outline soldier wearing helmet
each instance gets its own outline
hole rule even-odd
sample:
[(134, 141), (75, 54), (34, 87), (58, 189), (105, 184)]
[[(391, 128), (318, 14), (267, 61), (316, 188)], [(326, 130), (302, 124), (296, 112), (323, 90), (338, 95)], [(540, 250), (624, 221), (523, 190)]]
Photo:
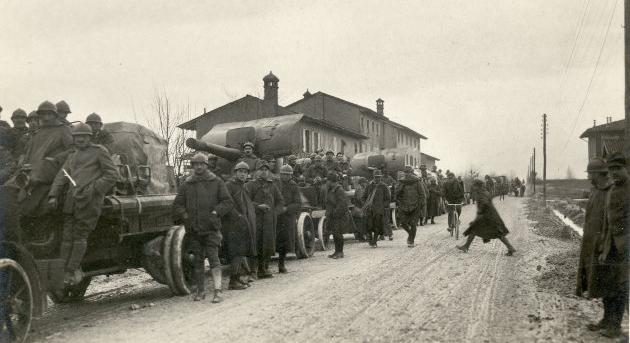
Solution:
[(114, 152), (112, 150), (114, 141), (113, 136), (107, 130), (103, 128), (103, 123), (99, 114), (92, 113), (87, 116), (85, 123), (89, 125), (93, 131), (92, 138), (92, 143), (104, 146), (110, 153)]
[(277, 251), (279, 255), (279, 260), (278, 267), (280, 273), (288, 273), (285, 264), (286, 254), (295, 252), (296, 240), (295, 234), (297, 229), (297, 221), (301, 205), (301, 198), (297, 183), (293, 180), (294, 174), (293, 168), (290, 165), (286, 164), (280, 168), (280, 178), (279, 187), (284, 201), (284, 205), (278, 217), (277, 247)]
[(13, 123), (13, 128), (11, 128), (11, 139), (13, 143), (12, 152), (13, 157), (17, 160), (25, 152), (25, 148), (23, 137), (27, 134), (28, 130), (26, 124), (27, 114), (23, 109), (19, 108), (12, 113), (11, 119)]
[(252, 142), (245, 142), (243, 145), (243, 152), (240, 161), (243, 161), (248, 164), (251, 173), (252, 172), (256, 170), (257, 170), (257, 166), (259, 159), (255, 154), (254, 152), (255, 146)]
[(335, 252), (327, 257), (337, 259), (344, 257), (343, 246), (344, 248), (344, 242), (343, 233), (344, 229), (350, 225), (349, 202), (348, 198), (342, 187), (338, 182), (338, 177), (337, 173), (331, 172), (327, 174), (326, 179), (327, 180), (324, 201), (326, 212), (326, 216), (328, 231), (332, 233), (334, 242)]
[(104, 147), (90, 143), (92, 131), (89, 125), (82, 123), (77, 123), (72, 129), (74, 148), (53, 181), (48, 197), (48, 204), (51, 210), (56, 210), (59, 205), (59, 199), (63, 198), (62, 211), (64, 215), (64, 222), (60, 254), (65, 263), (65, 284), (75, 285), (81, 282), (83, 275), (80, 266), (87, 248), (87, 240), (89, 235), (95, 228), (101, 212), (104, 196), (111, 190), (118, 178), (118, 170), (110, 155)]
[(41, 126), (32, 137), (21, 162), (21, 166), (30, 165), (30, 171), (28, 189), (28, 196), (21, 200), (20, 204), (21, 214), (29, 217), (43, 220), (46, 213), (45, 199), (48, 194), (54, 179), (70, 152), (73, 144), (73, 139), (70, 127), (62, 124), (58, 119), (56, 106), (47, 100), (39, 105), (37, 112)]
[(269, 278), (273, 276), (268, 269), (268, 263), (276, 250), (276, 240), (277, 218), (278, 213), (282, 210), (284, 201), (281, 193), (274, 181), (272, 175), (266, 162), (261, 162), (258, 170), (254, 179), (245, 186), (250, 196), (255, 208), (257, 251), (258, 263), (257, 274), (258, 278)]
[(27, 118), (27, 122), (29, 129), (31, 132), (35, 132), (39, 127), (39, 118), (37, 114), (37, 111), (32, 111), (28, 114)]
[(293, 170), (293, 175), (294, 181), (298, 179), (303, 173), (303, 169), (301, 165), (297, 163), (297, 156), (293, 155), (291, 155), (287, 157), (287, 165), (291, 166)]
[(218, 156), (215, 155), (211, 153), (207, 153), (208, 163), (208, 168), (211, 172), (225, 181), (225, 179), (222, 171), (220, 167), (219, 168), (217, 164), (218, 162)]
[[(576, 295), (581, 296), (589, 289), (588, 281), (592, 271), (592, 263), (591, 262), (597, 251), (597, 241), (604, 227), (605, 217), (605, 208), (606, 196), (611, 186), (606, 163), (603, 159), (595, 157), (589, 161), (586, 171), (592, 186), (590, 192), (588, 202), (586, 206), (583, 235), (581, 246), (576, 287)], [(607, 304), (604, 303), (605, 311), (609, 310)]]
[(210, 265), (214, 287), (214, 295), (212, 302), (217, 303), (222, 301), (221, 288), (222, 271), (218, 253), (221, 242), (221, 218), (232, 210), (233, 203), (225, 184), (221, 179), (208, 170), (208, 158), (202, 153), (197, 153), (190, 160), (194, 172), (179, 188), (173, 204), (174, 222), (185, 225), (186, 235), (190, 238), (194, 259), (194, 277), (197, 287), (197, 292), (193, 300), (198, 301), (205, 299), (206, 290), (205, 281), (205, 259), (207, 258)]
[(57, 102), (55, 106), (56, 106), (58, 115), (59, 115), (59, 119), (62, 123), (66, 125), (70, 125), (69, 121), (67, 119), (68, 114), (71, 113), (70, 107), (69, 106), (67, 102), (63, 100)]
[(313, 160), (311, 165), (307, 169), (305, 174), (306, 182), (313, 185), (321, 185), (328, 174), (328, 170), (326, 168), (322, 163), (322, 156), (316, 155)]
[[(231, 274), (228, 289), (233, 290), (241, 290), (249, 287), (251, 282), (253, 282), (256, 276), (250, 268), (247, 258), (255, 259), (257, 253), (256, 238), (256, 219), (254, 206), (248, 192), (245, 187), (249, 174), (249, 167), (247, 163), (243, 162), (238, 162), (234, 168), (234, 175), (232, 179), (226, 183), (226, 187), (234, 203), (234, 207), (222, 220), (222, 230), (224, 239), (226, 255), (231, 266)], [(239, 277), (244, 274), (248, 276), (248, 280), (244, 281)]]

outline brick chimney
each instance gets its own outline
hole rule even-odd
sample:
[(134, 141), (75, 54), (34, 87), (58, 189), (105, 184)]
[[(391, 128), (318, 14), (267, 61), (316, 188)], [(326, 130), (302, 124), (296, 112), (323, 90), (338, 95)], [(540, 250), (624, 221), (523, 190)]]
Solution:
[(384, 114), (384, 100), (383, 100), (380, 98), (376, 100), (376, 105), (377, 111), (376, 109), (377, 114), (383, 116)]

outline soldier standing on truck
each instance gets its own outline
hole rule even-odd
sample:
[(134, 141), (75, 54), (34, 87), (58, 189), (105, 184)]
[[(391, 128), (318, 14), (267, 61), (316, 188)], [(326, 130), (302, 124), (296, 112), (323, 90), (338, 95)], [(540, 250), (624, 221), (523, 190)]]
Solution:
[[(247, 257), (256, 258), (256, 222), (254, 206), (245, 187), (249, 173), (249, 166), (244, 162), (238, 162), (234, 168), (234, 177), (226, 183), (226, 187), (232, 198), (234, 203), (234, 207), (227, 215), (223, 217), (223, 224), (222, 228), (225, 244), (225, 249), (232, 268), (230, 280), (228, 289), (234, 289), (238, 290), (242, 289), (252, 281), (251, 272), (247, 263)], [(240, 272), (241, 266), (245, 267), (246, 271), (250, 278), (246, 283), (240, 279)]]
[(380, 170), (376, 169), (373, 174), (373, 179), (362, 194), (363, 207), (362, 207), (367, 224), (367, 237), (369, 245), (373, 248), (377, 248), (377, 241), (379, 236), (382, 235), (385, 224), (385, 220), (384, 218), (388, 213), (391, 196), (389, 188), (382, 182), (383, 176), (382, 172)]
[(68, 114), (72, 112), (71, 111), (67, 102), (63, 100), (60, 101), (55, 104), (58, 113), (59, 115), (59, 119), (62, 124), (70, 126), (70, 124), (68, 120), (67, 119)]
[[(51, 210), (58, 209), (60, 196), (63, 196), (63, 207), (64, 218), (62, 240), (60, 251), (61, 258), (66, 262), (64, 283), (71, 285), (75, 285), (81, 282), (83, 275), (80, 266), (87, 248), (87, 240), (89, 235), (95, 228), (101, 213), (102, 205), (105, 194), (113, 187), (118, 177), (118, 171), (110, 155), (104, 147), (90, 143), (92, 131), (88, 124), (78, 123), (73, 128), (72, 134), (74, 143), (74, 150), (68, 157), (55, 178), (48, 196), (48, 204)], [(65, 196), (61, 193), (65, 191)]]
[(293, 169), (288, 165), (283, 165), (280, 169), (280, 181), (278, 184), (284, 200), (284, 205), (281, 212), (278, 217), (277, 236), (277, 251), (279, 255), (279, 260), (278, 265), (279, 273), (288, 273), (285, 264), (286, 254), (295, 252), (296, 239), (295, 235), (297, 228), (297, 221), (301, 206), (301, 199), (300, 192), (297, 185), (293, 180)]
[(93, 113), (88, 115), (86, 119), (86, 123), (91, 127), (93, 132), (92, 138), (92, 143), (104, 146), (108, 150), (111, 155), (112, 151), (112, 146), (114, 142), (113, 136), (108, 131), (103, 128), (103, 123), (101, 118), (97, 113)]
[(22, 109), (18, 107), (13, 113), (11, 117), (13, 124), (13, 128), (11, 129), (12, 135), (12, 139), (14, 144), (12, 153), (14, 158), (17, 160), (24, 153), (26, 148), (23, 144), (24, 142), (23, 137), (28, 133), (28, 128), (26, 125), (27, 116), (26, 112)]
[(268, 264), (271, 257), (275, 254), (276, 248), (276, 239), (277, 215), (281, 210), (284, 202), (280, 191), (274, 183), (273, 177), (266, 162), (262, 161), (258, 170), (255, 174), (253, 180), (247, 183), (245, 187), (249, 193), (255, 209), (256, 219), (256, 232), (258, 264), (257, 272), (258, 278), (270, 278), (274, 276), (268, 271)]
[(240, 159), (242, 161), (243, 161), (248, 164), (250, 172), (256, 171), (257, 170), (257, 166), (259, 159), (254, 153), (254, 149), (255, 147), (253, 143), (251, 142), (245, 142), (243, 145), (243, 153)]
[(208, 164), (207, 157), (201, 153), (196, 153), (190, 161), (194, 172), (179, 188), (173, 204), (174, 222), (183, 224), (192, 246), (194, 259), (194, 278), (197, 285), (197, 290), (193, 301), (199, 301), (205, 299), (206, 294), (204, 261), (208, 259), (211, 270), (214, 288), (213, 304), (223, 301), (221, 294), (222, 274), (221, 264), (219, 258), (219, 247), (221, 243), (221, 217), (229, 213), (233, 206), (232, 199), (223, 181), (208, 170)]

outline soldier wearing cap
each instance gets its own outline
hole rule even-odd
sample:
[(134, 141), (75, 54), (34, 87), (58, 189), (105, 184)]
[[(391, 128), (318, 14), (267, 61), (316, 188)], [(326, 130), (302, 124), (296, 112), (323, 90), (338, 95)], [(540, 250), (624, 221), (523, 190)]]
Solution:
[(27, 116), (26, 112), (22, 109), (18, 107), (13, 113), (11, 117), (13, 123), (13, 127), (11, 130), (13, 144), (12, 155), (17, 159), (25, 152), (26, 148), (23, 144), (24, 143), (23, 138), (28, 132), (28, 128), (26, 125)]
[(339, 183), (337, 174), (333, 172), (329, 172), (327, 176), (327, 188), (325, 205), (327, 225), (328, 226), (327, 230), (332, 233), (335, 247), (335, 252), (327, 257), (337, 259), (344, 257), (343, 246), (344, 248), (343, 229), (346, 227), (350, 226), (349, 201), (343, 189)]
[(285, 264), (286, 254), (295, 252), (296, 239), (295, 235), (298, 216), (301, 208), (301, 201), (300, 192), (296, 183), (293, 179), (294, 171), (290, 165), (283, 165), (280, 169), (280, 178), (279, 187), (284, 201), (284, 205), (278, 217), (277, 236), (277, 251), (279, 255), (279, 262), (278, 267), (280, 273), (288, 273)]
[(211, 153), (207, 153), (208, 163), (208, 170), (225, 181), (221, 168), (217, 165), (218, 160), (218, 156), (215, 155)]
[(582, 296), (588, 289), (588, 280), (591, 270), (591, 261), (595, 252), (596, 242), (602, 232), (605, 219), (605, 202), (607, 193), (611, 186), (605, 161), (600, 158), (594, 158), (589, 161), (587, 168), (588, 177), (592, 185), (588, 202), (586, 206), (584, 226), (577, 277), (576, 296)]
[[(238, 162), (234, 168), (234, 177), (226, 183), (227, 189), (234, 202), (234, 206), (228, 214), (223, 217), (223, 222), (222, 230), (224, 238), (226, 254), (231, 265), (232, 270), (228, 289), (239, 290), (249, 286), (255, 277), (247, 262), (247, 257), (251, 258), (255, 258), (257, 253), (256, 244), (256, 224), (255, 209), (245, 185), (249, 174), (249, 166), (244, 162)], [(241, 271), (241, 267), (244, 267), (245, 275), (249, 275), (249, 279), (245, 282), (240, 279)]]
[(199, 301), (205, 299), (205, 271), (204, 262), (207, 257), (211, 270), (214, 287), (213, 303), (221, 302), (222, 271), (218, 253), (221, 242), (221, 218), (232, 210), (233, 202), (224, 182), (208, 170), (208, 164), (207, 157), (202, 153), (197, 153), (190, 160), (194, 172), (179, 188), (173, 204), (173, 214), (175, 223), (183, 223), (192, 246), (194, 261), (194, 276), (197, 286), (197, 290), (194, 300)]
[(609, 156), (606, 165), (612, 184), (606, 195), (603, 226), (599, 234), (594, 253), (593, 264), (588, 282), (589, 298), (603, 298), (604, 312), (603, 318), (600, 322), (587, 326), (594, 331), (600, 330), (601, 334), (607, 337), (617, 337), (621, 335), (621, 324), (628, 302), (629, 243), (630, 233), (627, 226), (629, 222), (630, 184), (625, 155), (617, 152)]
[(66, 125), (70, 125), (69, 121), (67, 119), (68, 114), (72, 112), (71, 111), (69, 105), (65, 100), (61, 100), (55, 104), (56, 108), (57, 108), (57, 112), (59, 116), (59, 119), (61, 123)]
[(325, 155), (325, 160), (323, 164), (327, 171), (332, 172), (330, 171), (339, 172), (338, 167), (337, 161), (335, 159), (335, 155), (333, 151), (332, 150), (328, 150)]
[(249, 168), (250, 168), (250, 172), (258, 169), (257, 166), (259, 159), (255, 154), (254, 151), (255, 145), (251, 142), (245, 142), (243, 145), (243, 153), (240, 159), (242, 161), (243, 161), (248, 164)]
[(73, 127), (72, 134), (75, 148), (65, 161), (62, 168), (57, 174), (48, 195), (48, 205), (53, 210), (57, 210), (59, 206), (59, 200), (62, 196), (64, 200), (62, 206), (64, 217), (62, 240), (60, 251), (61, 258), (66, 261), (65, 270), (65, 283), (71, 285), (77, 285), (83, 278), (80, 265), (87, 248), (87, 240), (89, 235), (95, 228), (100, 215), (103, 201), (105, 194), (110, 191), (118, 178), (118, 170), (107, 151), (103, 147), (90, 143), (91, 129), (87, 124), (79, 123)]
[(373, 179), (367, 187), (362, 196), (364, 217), (365, 217), (367, 225), (367, 236), (370, 247), (376, 248), (378, 237), (383, 234), (383, 230), (385, 226), (385, 220), (384, 218), (388, 213), (391, 196), (389, 188), (382, 182), (383, 174), (379, 169), (375, 169), (373, 175)]
[(414, 242), (416, 234), (416, 226), (420, 217), (423, 206), (426, 206), (426, 194), (421, 182), (414, 174), (412, 166), (406, 166), (404, 172), (404, 178), (400, 180), (400, 184), (396, 191), (396, 198), (397, 208), (399, 212), (400, 224), (403, 229), (408, 233), (408, 237), (407, 241), (408, 247), (415, 247)]
[(305, 174), (306, 182), (309, 184), (317, 185), (321, 184), (323, 179), (327, 176), (328, 172), (327, 168), (322, 164), (322, 159), (320, 155), (316, 155), (313, 160), (311, 165), (307, 169)]
[(61, 123), (58, 117), (56, 106), (47, 100), (38, 106), (37, 112), (39, 119), (40, 127), (30, 140), (20, 165), (23, 166), (30, 165), (29, 182), (24, 190), (25, 195), (20, 204), (21, 214), (30, 217), (42, 217), (46, 212), (46, 199), (56, 175), (72, 150), (73, 138), (70, 127)]
[(259, 166), (259, 170), (257, 171), (253, 180), (247, 183), (245, 187), (249, 193), (255, 209), (257, 250), (258, 263), (257, 274), (258, 278), (270, 278), (274, 276), (268, 271), (268, 263), (276, 250), (276, 240), (277, 216), (284, 206), (284, 201), (280, 191), (274, 182), (273, 176), (266, 161), (262, 161)]
[(107, 130), (103, 128), (103, 123), (99, 114), (92, 113), (88, 115), (85, 122), (91, 127), (93, 132), (92, 138), (92, 143), (104, 146), (110, 153), (114, 152), (112, 150), (114, 141), (113, 136)]

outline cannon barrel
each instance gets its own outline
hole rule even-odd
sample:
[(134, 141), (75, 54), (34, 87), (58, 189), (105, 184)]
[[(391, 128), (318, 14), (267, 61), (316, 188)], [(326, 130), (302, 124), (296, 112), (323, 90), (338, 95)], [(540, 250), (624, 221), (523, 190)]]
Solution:
[(373, 169), (383, 168), (385, 172), (394, 173), (404, 170), (405, 164), (405, 154), (410, 154), (409, 150), (402, 148), (392, 148), (379, 151), (359, 153), (353, 156), (350, 162), (352, 169), (352, 175), (354, 176), (371, 177)]
[(193, 138), (188, 138), (186, 141), (186, 145), (190, 148), (195, 150), (208, 152), (227, 160), (231, 162), (236, 162), (240, 158), (242, 154), (240, 150), (234, 148), (230, 148), (215, 144), (204, 142), (200, 140)]

